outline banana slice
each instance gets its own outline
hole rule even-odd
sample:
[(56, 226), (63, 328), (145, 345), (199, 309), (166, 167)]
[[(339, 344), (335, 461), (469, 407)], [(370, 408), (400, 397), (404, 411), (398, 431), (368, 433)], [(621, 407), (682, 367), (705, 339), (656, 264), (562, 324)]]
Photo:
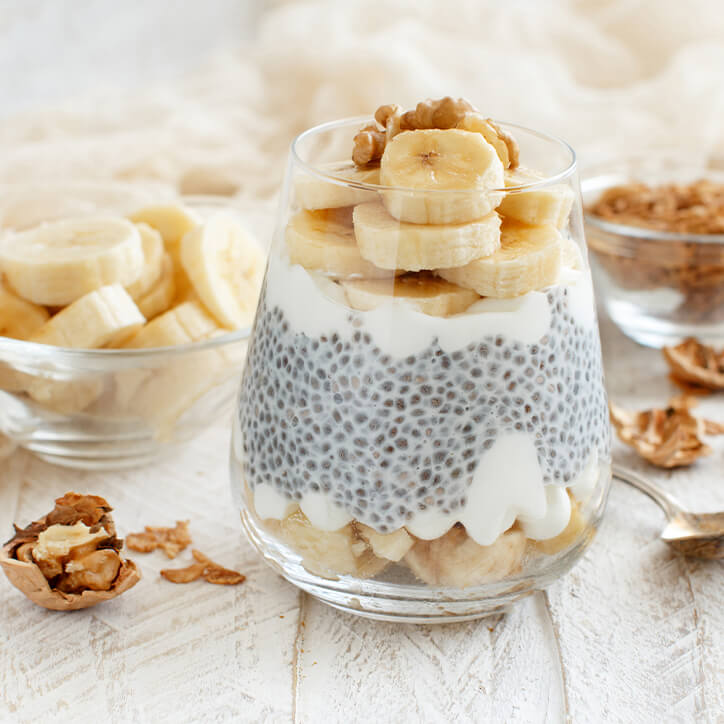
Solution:
[(446, 317), (463, 312), (479, 299), (478, 293), (427, 274), (411, 274), (399, 277), (394, 280), (354, 280), (341, 282), (350, 305), (356, 309), (364, 311), (374, 309), (393, 299), (411, 306), (424, 314), (440, 317)]
[(478, 219), (490, 213), (500, 202), (503, 193), (490, 190), (502, 188), (504, 183), (503, 166), (494, 148), (478, 133), (455, 129), (442, 130), (433, 129), (401, 132), (387, 144), (381, 160), (380, 181), (382, 185), (400, 187), (400, 189), (382, 191), (384, 204), (391, 215), (399, 220), (415, 224), (460, 224)]
[(526, 545), (525, 535), (519, 530), (511, 529), (505, 532), (490, 546), (481, 546), (468, 536), (463, 527), (457, 525), (441, 537), (430, 541), (418, 540), (406, 556), (404, 560), (416, 576), (430, 585), (464, 588), (502, 579), (519, 569)]
[[(515, 193), (506, 194), (497, 208), (498, 212), (505, 217), (533, 225), (551, 224), (558, 228), (563, 228), (567, 223), (572, 207), (575, 196), (573, 190), (565, 184), (555, 184), (537, 189)], [(524, 168), (517, 168), (505, 172), (505, 187), (513, 187), (533, 183), (544, 178), (541, 174)]]
[(171, 203), (144, 207), (130, 216), (131, 220), (137, 223), (144, 223), (157, 231), (161, 234), (166, 252), (170, 254), (174, 265), (174, 279), (177, 297), (176, 302), (186, 301), (186, 295), (191, 288), (191, 284), (183, 268), (181, 260), (181, 241), (184, 236), (202, 223), (202, 218), (193, 210), (180, 204)]
[(215, 321), (198, 302), (190, 301), (177, 306), (155, 318), (144, 326), (133, 336), (125, 341), (122, 347), (132, 349), (166, 347), (195, 342), (205, 338), (218, 329), (218, 325)]
[(389, 560), (376, 556), (365, 539), (358, 534), (354, 523), (350, 523), (335, 531), (323, 531), (313, 527), (301, 510), (297, 510), (281, 521), (265, 520), (265, 526), (275, 533), (302, 557), (302, 565), (311, 572), (325, 578), (334, 578), (339, 575), (353, 575), (363, 578), (371, 577), (380, 572), (389, 564)]
[(361, 256), (381, 269), (414, 271), (461, 266), (474, 259), (492, 254), (500, 247), (500, 219), (494, 211), (475, 221), (459, 224), (434, 225), (412, 224), (400, 221), (389, 214), (380, 202), (357, 205), (353, 210), (354, 231)]
[(562, 267), (569, 268), (579, 271), (584, 268), (584, 263), (583, 254), (579, 244), (569, 237), (564, 237), (561, 249), (561, 259)]
[(374, 554), (379, 557), (395, 562), (400, 561), (410, 550), (414, 544), (415, 540), (406, 530), (405, 528), (401, 528), (389, 534), (383, 534), (379, 533), (372, 528), (360, 523), (355, 524), (358, 533), (370, 546)]
[(467, 112), (457, 124), (457, 128), (464, 130), (481, 134), (485, 140), (493, 146), (505, 169), (518, 165), (518, 151), (516, 142), (496, 124), (479, 113), (475, 112)]
[(136, 301), (138, 308), (147, 320), (151, 320), (171, 307), (177, 295), (173, 261), (169, 253), (163, 253), (161, 263), (161, 273), (154, 286)]
[(83, 296), (53, 316), (29, 338), (31, 342), (74, 348), (91, 349), (117, 345), (136, 333), (145, 324), (145, 319), (125, 289), (119, 283), (102, 287)]
[(62, 414), (73, 414), (85, 410), (100, 397), (104, 390), (104, 379), (96, 378), (77, 380), (52, 380), (39, 377), (33, 377), (26, 380), (24, 389), (32, 399), (44, 408)]
[(22, 339), (26, 339), (36, 331), (48, 320), (50, 315), (44, 307), (36, 305), (21, 298), (14, 294), (0, 281), (0, 336)]
[(181, 243), (181, 261), (185, 271), (200, 299), (222, 325), (231, 329), (248, 326), (253, 319), (264, 273), (265, 255), (260, 246), (232, 215), (216, 214), (201, 225), (185, 235)]
[(583, 516), (580, 505), (569, 492), (571, 504), (571, 512), (569, 521), (565, 529), (556, 537), (543, 540), (534, 540), (532, 543), (535, 549), (547, 555), (554, 555), (567, 548), (579, 542), (585, 537), (591, 538), (594, 532), (592, 528), (587, 531), (588, 525), (587, 519)]
[(300, 264), (308, 270), (318, 272), (333, 279), (365, 278), (367, 279), (388, 278), (393, 275), (391, 271), (379, 268), (362, 257), (355, 238), (355, 232), (352, 222), (352, 207), (346, 207), (338, 209), (326, 209), (314, 211), (301, 211), (290, 220), (286, 232), (286, 244), (291, 264)]
[[(295, 187), (296, 199), (302, 208), (310, 210), (338, 208), (374, 200), (378, 197), (376, 192), (368, 189), (351, 187), (306, 175), (297, 180)], [(334, 163), (320, 169), (325, 173), (340, 178), (352, 183), (379, 184), (380, 180), (380, 167), (363, 167), (351, 166), (347, 163)]]
[(530, 226), (506, 219), (501, 228), (501, 248), (493, 254), (471, 262), (464, 266), (453, 269), (440, 269), (437, 273), (445, 279), (461, 286), (472, 289), (482, 296), (497, 298), (511, 298), (554, 284), (557, 280), (561, 265), (562, 235), (553, 225)]
[(163, 240), (159, 232), (141, 221), (136, 225), (140, 235), (145, 261), (143, 269), (139, 277), (131, 284), (126, 286), (126, 290), (136, 302), (154, 287), (160, 278), (163, 264), (164, 250)]
[(84, 295), (101, 287), (112, 284), (129, 285), (141, 276), (144, 266), (144, 254), (140, 235), (136, 227), (126, 219), (107, 217), (83, 217), (52, 222), (8, 237), (0, 245), (0, 265), (8, 282), (18, 295), (36, 304), (53, 305), (69, 305)]
[(201, 217), (191, 209), (179, 204), (164, 204), (144, 207), (128, 217), (134, 222), (146, 224), (160, 233), (167, 250), (171, 251), (176, 249), (184, 236), (196, 226), (202, 223)]

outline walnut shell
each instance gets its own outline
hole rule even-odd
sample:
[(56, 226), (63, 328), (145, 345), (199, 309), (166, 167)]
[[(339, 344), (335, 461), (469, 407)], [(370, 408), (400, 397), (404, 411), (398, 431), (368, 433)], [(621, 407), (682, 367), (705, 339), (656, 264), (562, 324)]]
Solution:
[(47, 609), (59, 611), (77, 610), (87, 608), (116, 597), (134, 586), (140, 580), (141, 575), (133, 561), (123, 559), (118, 575), (110, 589), (106, 591), (85, 590), (81, 593), (65, 593), (50, 588), (49, 583), (36, 564), (17, 560), (13, 555), (14, 544), (7, 543), (0, 551), (0, 565), (9, 581), (13, 585), (35, 603)]

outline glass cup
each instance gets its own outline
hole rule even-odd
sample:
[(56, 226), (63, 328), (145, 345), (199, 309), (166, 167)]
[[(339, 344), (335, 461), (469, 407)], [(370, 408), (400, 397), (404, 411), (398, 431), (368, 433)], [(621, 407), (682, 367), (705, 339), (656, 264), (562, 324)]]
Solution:
[[(321, 125), (304, 133), (293, 142), (276, 232), (250, 343), (233, 431), (230, 477), (246, 535), (272, 567), (289, 581), (334, 607), (377, 619), (428, 622), (470, 619), (493, 613), (564, 574), (582, 554), (598, 527), (610, 482), (610, 434), (592, 287), (582, 228), (582, 213), (574, 153), (563, 141), (520, 127), (504, 125), (518, 140), (523, 161), (540, 173), (507, 172), (505, 187), (483, 192), (470, 190), (423, 192), (410, 188), (379, 186), (379, 170), (338, 161), (349, 155), (354, 134), (368, 120), (358, 118)], [(473, 221), (414, 225), (396, 218), (420, 215), (458, 219), (473, 213)], [(501, 250), (481, 249), (495, 234), (503, 214)]]

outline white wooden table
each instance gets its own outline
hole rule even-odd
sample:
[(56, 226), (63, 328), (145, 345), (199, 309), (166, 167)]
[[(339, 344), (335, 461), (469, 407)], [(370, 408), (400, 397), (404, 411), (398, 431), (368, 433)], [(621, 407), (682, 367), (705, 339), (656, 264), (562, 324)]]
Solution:
[[(100, 721), (105, 722), (446, 722), (701, 722), (724, 722), (724, 564), (684, 560), (656, 539), (664, 518), (646, 497), (615, 482), (602, 530), (581, 562), (551, 589), (522, 601), (509, 615), (475, 622), (432, 626), (381, 624), (333, 611), (292, 587), (267, 568), (240, 535), (238, 516), (230, 500), (227, 470), (228, 429), (219, 426), (191, 444), (176, 458), (145, 469), (118, 473), (81, 473), (53, 467), (19, 451), (0, 467), (0, 530), (5, 539), (14, 520), (24, 524), (48, 510), (54, 497), (72, 489), (102, 494), (113, 504), (120, 533), (189, 518), (196, 546), (221, 562), (247, 573), (247, 583), (233, 589), (198, 583), (178, 587), (159, 578), (159, 570), (169, 564), (161, 552), (135, 556), (144, 578), (132, 591), (107, 604), (77, 613), (50, 613), (33, 605), (5, 581), (0, 581), (0, 722)], [(635, 404), (662, 402), (671, 391), (659, 353), (638, 348), (605, 323), (603, 333), (609, 388), (614, 399)], [(714, 455), (688, 470), (665, 474), (638, 463), (629, 451), (616, 447), (621, 460), (651, 474), (696, 509), (724, 509), (724, 450), (719, 443)], [(705, 401), (701, 408), (713, 418), (724, 419), (724, 398)]]

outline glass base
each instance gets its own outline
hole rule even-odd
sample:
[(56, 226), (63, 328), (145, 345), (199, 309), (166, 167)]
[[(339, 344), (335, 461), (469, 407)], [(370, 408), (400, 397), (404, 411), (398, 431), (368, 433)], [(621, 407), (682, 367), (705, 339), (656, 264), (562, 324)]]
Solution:
[(203, 399), (164, 426), (153, 426), (140, 417), (126, 417), (85, 413), (65, 414), (44, 409), (21, 396), (0, 392), (0, 431), (19, 446), (33, 453), (45, 461), (64, 467), (89, 470), (118, 470), (142, 466), (173, 453), (179, 446), (200, 434), (207, 425), (204, 421), (216, 420), (227, 414), (230, 406), (230, 387), (214, 389)]
[(654, 316), (637, 305), (622, 301), (608, 300), (605, 305), (607, 313), (623, 334), (641, 345), (659, 349), (665, 346), (675, 346), (688, 337), (694, 337), (707, 344), (718, 346), (724, 345), (724, 324), (720, 323), (707, 324), (703, 323), (685, 323)]
[[(528, 574), (509, 578), (503, 581), (462, 589), (431, 587), (419, 582), (406, 583), (375, 579), (364, 579), (341, 575), (331, 580), (314, 574), (302, 566), (300, 557), (268, 534), (255, 521), (249, 511), (244, 509), (241, 513), (242, 526), (249, 541), (273, 569), (289, 582), (323, 602), (335, 608), (361, 617), (390, 622), (425, 623), (451, 623), (477, 619), (506, 612), (515, 602), (547, 586), (569, 570), (592, 540), (593, 534), (584, 536), (576, 545), (557, 556), (547, 557), (544, 570), (528, 570)], [(406, 577), (413, 582), (408, 570)], [(394, 578), (394, 572), (385, 578)], [(399, 577), (404, 580), (404, 573)]]

